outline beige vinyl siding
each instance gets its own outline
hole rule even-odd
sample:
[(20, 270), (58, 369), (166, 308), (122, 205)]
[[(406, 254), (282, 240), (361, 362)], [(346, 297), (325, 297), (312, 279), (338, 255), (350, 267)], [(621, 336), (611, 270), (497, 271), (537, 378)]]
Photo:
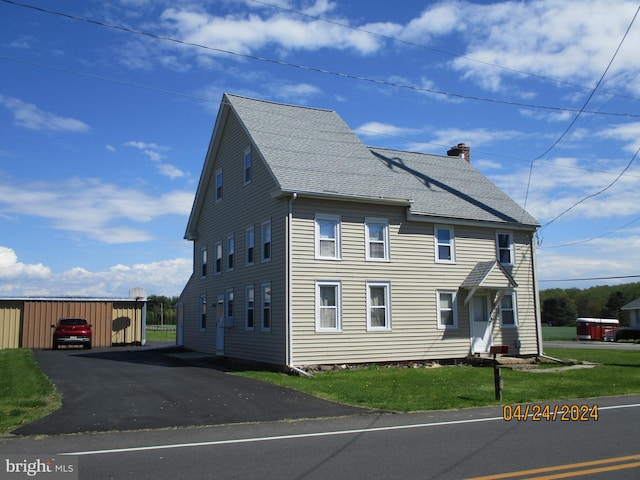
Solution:
[(114, 302), (112, 309), (112, 344), (136, 344), (140, 345), (142, 342), (142, 321), (140, 308), (140, 304), (129, 302)]
[[(198, 275), (193, 275), (181, 297), (184, 302), (184, 344), (187, 348), (210, 353), (216, 353), (216, 304), (218, 296), (224, 296), (227, 290), (232, 288), (234, 293), (233, 327), (225, 329), (225, 356), (284, 365), (286, 350), (286, 220), (288, 201), (272, 199), (271, 193), (276, 187), (273, 178), (256, 150), (252, 149), (252, 177), (250, 183), (244, 185), (244, 154), (251, 143), (235, 116), (230, 115), (225, 128), (212, 172), (223, 169), (223, 192), (221, 201), (215, 202), (215, 177), (208, 179), (209, 185), (204, 202), (203, 212), (197, 224), (198, 237), (194, 244), (194, 271)], [(270, 281), (272, 290), (271, 314), (272, 327), (270, 332), (261, 331), (262, 311), (262, 291), (261, 284)], [(245, 287), (249, 284), (255, 284), (255, 330), (245, 331)], [(270, 262), (261, 262), (262, 235), (261, 223), (271, 220), (272, 236), (272, 258)], [(246, 266), (246, 228), (253, 225), (255, 234), (253, 265)], [(235, 242), (234, 271), (226, 271), (227, 237), (234, 234)], [(223, 244), (223, 263), (220, 275), (213, 275), (215, 257), (212, 246), (219, 241)], [(200, 319), (199, 300), (201, 295), (206, 295), (208, 310), (206, 331), (199, 331)], [(201, 252), (205, 245), (209, 249), (207, 278), (199, 277)]]
[[(495, 229), (455, 225), (455, 264), (435, 263), (434, 223), (406, 221), (404, 207), (386, 206), (299, 199), (294, 203), (293, 268), (292, 316), (293, 320), (293, 363), (297, 365), (329, 363), (458, 358), (466, 356), (470, 350), (470, 335), (468, 307), (463, 303), (468, 291), (458, 288), (477, 263), (496, 259)], [(514, 343), (514, 330), (526, 347), (520, 351), (535, 351), (535, 312), (533, 306), (529, 234), (515, 233), (517, 263), (513, 273), (520, 286), (517, 290), (519, 328), (505, 333), (503, 338)], [(340, 280), (342, 290), (342, 332), (315, 332), (315, 282), (319, 280)], [(366, 311), (367, 281), (385, 281), (391, 284), (391, 331), (367, 331)], [(341, 260), (315, 260), (314, 219), (316, 214), (337, 215), (341, 217)], [(365, 261), (365, 230), (364, 221), (366, 217), (389, 219), (390, 262)], [(437, 290), (457, 291), (458, 329), (437, 329)], [(503, 341), (502, 333), (497, 329), (494, 344)]]
[(20, 336), (22, 312), (23, 303), (16, 301), (4, 301), (0, 303), (0, 349), (13, 348), (20, 348)]

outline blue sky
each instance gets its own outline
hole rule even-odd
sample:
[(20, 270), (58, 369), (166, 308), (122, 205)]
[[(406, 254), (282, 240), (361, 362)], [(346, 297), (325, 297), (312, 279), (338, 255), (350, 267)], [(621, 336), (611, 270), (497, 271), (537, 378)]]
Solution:
[(124, 0), (109, 2), (86, 0), (0, 0), (0, 296), (47, 295), (126, 296), (131, 287), (142, 286), (151, 294), (178, 296), (192, 271), (192, 246), (183, 236), (222, 94), (226, 92), (274, 101), (335, 110), (368, 145), (440, 154), (461, 141), (471, 146), (471, 163), (534, 215), (543, 226), (539, 233), (538, 264), (541, 289), (635, 282), (640, 274), (640, 116), (640, 23), (635, 2), (596, 0), (515, 2), (284, 0)]

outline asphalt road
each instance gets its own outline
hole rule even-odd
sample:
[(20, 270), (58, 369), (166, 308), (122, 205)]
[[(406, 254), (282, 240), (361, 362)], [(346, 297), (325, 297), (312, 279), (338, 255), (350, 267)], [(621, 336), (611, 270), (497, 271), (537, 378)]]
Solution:
[[(599, 407), (598, 419), (560, 421), (560, 415), (555, 421), (503, 420), (503, 407), (409, 414), (372, 413), (347, 417), (128, 432), (0, 439), (0, 454), (9, 452), (16, 454), (51, 452), (78, 461), (80, 479), (94, 480), (109, 479), (288, 479), (427, 479), (448, 480), (498, 475), (502, 478), (585, 478), (591, 480), (614, 480), (640, 478), (640, 447), (637, 441), (640, 422), (640, 395), (564, 402), (559, 405)], [(537, 470), (525, 475), (522, 470)]]
[(640, 343), (622, 342), (611, 342), (589, 341), (544, 341), (544, 347), (553, 348), (591, 349), (623, 350), (631, 350), (640, 351)]
[(35, 350), (34, 354), (39, 366), (52, 381), (62, 396), (62, 408), (50, 415), (11, 432), (20, 435), (52, 435), (85, 432), (98, 432), (255, 422), (264, 422), (291, 419), (328, 417), (361, 414), (369, 411), (327, 401), (275, 385), (229, 374), (222, 363), (216, 363), (212, 358), (184, 357), (174, 348), (154, 348), (132, 347), (85, 350), (73, 348), (56, 350)]

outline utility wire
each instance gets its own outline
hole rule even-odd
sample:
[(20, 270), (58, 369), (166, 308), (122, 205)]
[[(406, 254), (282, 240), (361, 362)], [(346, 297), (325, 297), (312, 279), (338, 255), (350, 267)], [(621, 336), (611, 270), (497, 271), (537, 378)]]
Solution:
[[(640, 5), (637, 9), (616, 49), (602, 75), (579, 111), (563, 132), (549, 148), (540, 155), (532, 160), (530, 164), (528, 179), (523, 210), (526, 210), (531, 181), (534, 162), (542, 158), (558, 145), (561, 140), (565, 137), (575, 124), (579, 118), (585, 111), (586, 107), (593, 97), (603, 81), (627, 37), (630, 30), (635, 21), (640, 10)], [(542, 227), (541, 230), (584, 201), (602, 193), (615, 183), (630, 166), (638, 152), (636, 153), (625, 169), (609, 186), (597, 193), (586, 197), (561, 213)]]
[[(338, 21), (319, 16), (313, 15), (293, 9), (258, 0), (249, 0), (254, 3), (282, 11), (292, 13), (315, 20), (321, 21), (355, 31), (363, 33), (386, 40), (435, 52), (440, 54), (462, 59), (470, 62), (492, 67), (498, 69), (543, 80), (578, 88), (590, 90), (592, 88), (554, 78), (525, 71), (481, 60), (471, 57), (454, 53), (444, 50), (405, 40), (399, 38), (343, 23)], [(622, 94), (602, 91), (602, 92), (619, 97), (639, 101), (640, 99)]]
[(583, 281), (604, 280), (619, 279), (636, 278), (640, 278), (640, 275), (627, 275), (625, 276), (621, 276), (599, 277), (581, 278), (559, 279), (543, 279), (537, 280), (540, 282), (568, 282)]
[(198, 48), (218, 53), (307, 71), (386, 86), (468, 100), (489, 103), (553, 111), (579, 112), (592, 114), (632, 118), (640, 118), (640, 114), (589, 111), (574, 108), (532, 104), (449, 92), (371, 78), (304, 65), (249, 54), (245, 54), (185, 41), (164, 35), (155, 34), (118, 25), (103, 22), (17, 2), (10, 0), (0, 0), (1, 2), (15, 6), (34, 10), (43, 13), (63, 17), (71, 20), (83, 22), (151, 38), (175, 43), (180, 45)]

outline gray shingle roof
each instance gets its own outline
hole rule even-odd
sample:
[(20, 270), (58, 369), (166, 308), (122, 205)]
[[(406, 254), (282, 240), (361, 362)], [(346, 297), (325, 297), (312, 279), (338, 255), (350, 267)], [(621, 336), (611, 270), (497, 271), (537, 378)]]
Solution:
[(411, 200), (411, 214), (448, 218), (538, 226), (536, 220), (462, 158), (432, 155), (367, 147), (334, 111), (274, 103), (226, 94), (223, 101), (227, 101), (235, 112), (267, 164), (282, 192), (296, 192), (300, 194), (311, 194)]
[(628, 303), (622, 307), (620, 308), (623, 310), (631, 310), (640, 309), (640, 298), (638, 298)]

